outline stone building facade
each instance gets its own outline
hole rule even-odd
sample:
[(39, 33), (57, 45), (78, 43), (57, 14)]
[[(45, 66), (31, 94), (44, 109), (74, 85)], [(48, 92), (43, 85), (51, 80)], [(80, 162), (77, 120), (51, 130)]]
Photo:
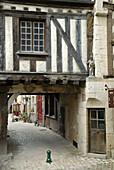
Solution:
[[(41, 94), (45, 95), (45, 126), (56, 131), (69, 140), (86, 155), (90, 155), (95, 154), (99, 155), (104, 154), (107, 158), (114, 157), (114, 75), (113, 38), (113, 16), (114, 2), (106, 0), (85, 0), (81, 1), (77, 0), (49, 0), (45, 1), (35, 0), (31, 1), (21, 0), (17, 1), (9, 0), (1, 0), (0, 5), (0, 39), (1, 37), (0, 46), (0, 120), (0, 154), (7, 154), (7, 111), (6, 107), (9, 100), (18, 94), (28, 94), (36, 95)], [(6, 98), (8, 94), (10, 98)]]

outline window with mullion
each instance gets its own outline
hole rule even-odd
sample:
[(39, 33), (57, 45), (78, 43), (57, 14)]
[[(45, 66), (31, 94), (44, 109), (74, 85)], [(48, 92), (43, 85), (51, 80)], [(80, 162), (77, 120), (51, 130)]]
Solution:
[(21, 24), (21, 50), (24, 51), (32, 51), (32, 23), (28, 21), (24, 22), (26, 21), (22, 21)]
[(25, 21), (21, 21), (21, 50), (24, 51), (44, 51), (44, 23), (42, 22), (37, 22)]
[(35, 22), (33, 23), (34, 35), (34, 44), (33, 42), (34, 51), (44, 51), (44, 23), (42, 22)]

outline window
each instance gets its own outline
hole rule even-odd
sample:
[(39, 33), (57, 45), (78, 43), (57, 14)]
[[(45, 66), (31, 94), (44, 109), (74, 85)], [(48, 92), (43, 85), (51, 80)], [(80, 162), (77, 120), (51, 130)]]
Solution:
[(105, 127), (105, 114), (104, 110), (90, 110), (90, 125), (92, 129), (104, 129)]
[(28, 51), (28, 52), (32, 51), (39, 52), (43, 52), (44, 50), (44, 22), (39, 22), (25, 21), (21, 21), (20, 23), (20, 27), (21, 39), (20, 37), (21, 41), (20, 43), (21, 49), (21, 51)]
[(50, 116), (54, 116), (54, 110), (55, 112), (54, 107), (55, 107), (54, 104), (54, 95), (50, 95)]
[(48, 109), (48, 95), (45, 95), (45, 115), (46, 115), (50, 114), (48, 112), (49, 107)]
[(56, 97), (53, 95), (45, 95), (45, 115), (47, 115), (51, 117), (52, 118), (57, 119), (58, 109), (57, 111), (58, 103)]

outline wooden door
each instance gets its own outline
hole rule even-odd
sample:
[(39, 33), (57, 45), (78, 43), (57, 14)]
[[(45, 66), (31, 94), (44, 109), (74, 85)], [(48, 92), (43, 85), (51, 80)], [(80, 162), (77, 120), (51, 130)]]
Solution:
[(104, 110), (100, 110), (99, 108), (99, 110), (91, 109), (89, 112), (89, 151), (93, 153), (105, 153), (106, 151), (106, 136), (105, 121), (105, 112)]
[(43, 125), (43, 118), (42, 105), (43, 100), (42, 99), (42, 95), (37, 95), (37, 96), (36, 100), (37, 99), (36, 103), (37, 103), (36, 107), (37, 105), (36, 112), (37, 110), (36, 115), (36, 116), (39, 121), (40, 125), (44, 126)]

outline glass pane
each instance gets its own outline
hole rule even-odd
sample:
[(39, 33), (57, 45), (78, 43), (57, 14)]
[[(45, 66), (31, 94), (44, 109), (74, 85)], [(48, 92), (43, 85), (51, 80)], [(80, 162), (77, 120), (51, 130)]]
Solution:
[(41, 28), (43, 28), (43, 23), (40, 23), (39, 26)]
[(22, 40), (22, 45), (25, 45), (25, 40)]
[(27, 27), (31, 27), (31, 23), (29, 22), (27, 22)]
[(25, 32), (25, 28), (22, 28), (21, 30), (24, 34)]
[(27, 39), (31, 39), (31, 34), (27, 34)]
[(21, 22), (21, 26), (24, 27), (25, 27), (25, 22)]
[(34, 27), (38, 27), (38, 23), (34, 23)]
[(34, 35), (34, 39), (38, 39), (38, 35)]
[(31, 29), (29, 28), (27, 28), (27, 33), (30, 33), (31, 31)]
[(25, 34), (23, 34), (21, 35), (22, 39), (25, 39)]
[(104, 119), (104, 111), (98, 111), (98, 119)]
[(27, 46), (27, 51), (31, 51), (31, 46)]
[(98, 121), (98, 129), (104, 129), (104, 121)]
[(38, 47), (34, 47), (34, 51), (38, 51)]
[(31, 43), (31, 41), (29, 39), (27, 42), (27, 45), (30, 45)]
[(38, 45), (38, 41), (34, 41), (34, 45)]
[(91, 111), (91, 117), (92, 119), (96, 119), (97, 117), (96, 111)]
[(38, 44), (43, 45), (43, 41), (39, 41), (41, 42)]
[(39, 39), (43, 40), (41, 39), (43, 39), (43, 35), (39, 35)]
[(93, 128), (97, 129), (97, 121), (95, 120), (91, 120), (91, 128)]
[(41, 47), (40, 46), (39, 51), (43, 51), (43, 47)]
[(25, 51), (25, 46), (22, 46), (22, 51)]
[(40, 28), (39, 33), (42, 33), (43, 35), (43, 29), (41, 29)]
[(38, 33), (38, 29), (34, 29), (34, 33)]

